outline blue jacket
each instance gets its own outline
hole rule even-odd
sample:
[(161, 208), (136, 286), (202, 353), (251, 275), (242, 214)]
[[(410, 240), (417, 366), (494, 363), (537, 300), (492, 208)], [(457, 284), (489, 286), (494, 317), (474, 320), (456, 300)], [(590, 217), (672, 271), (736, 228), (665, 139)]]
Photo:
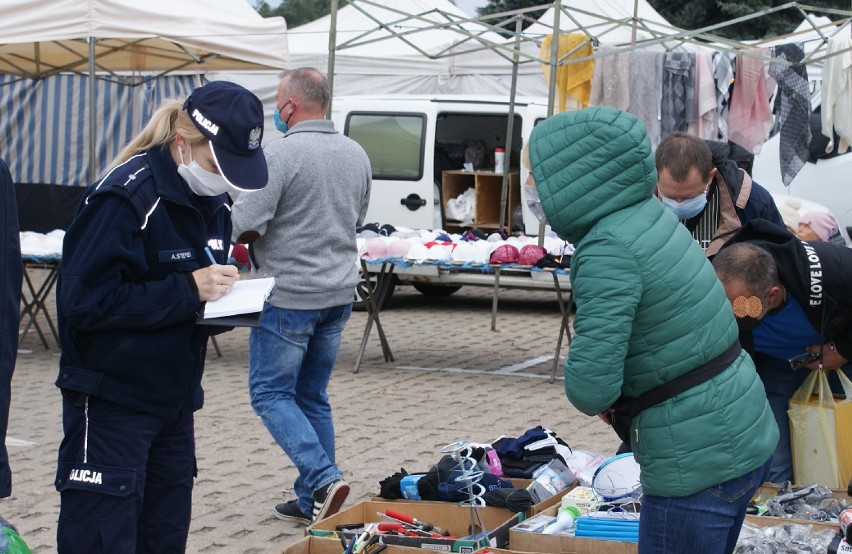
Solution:
[(230, 200), (226, 194), (205, 198), (193, 194), (179, 175), (167, 149), (137, 155), (111, 171), (102, 181), (90, 187), (65, 237), (57, 291), (58, 315), (61, 348), (60, 371), (56, 383), (64, 392), (75, 391), (103, 398), (128, 408), (171, 419), (185, 409), (199, 410), (203, 403), (201, 381), (209, 329), (195, 324), (202, 305), (191, 272), (210, 264), (203, 248), (210, 246), (218, 263), (225, 263), (231, 235)]

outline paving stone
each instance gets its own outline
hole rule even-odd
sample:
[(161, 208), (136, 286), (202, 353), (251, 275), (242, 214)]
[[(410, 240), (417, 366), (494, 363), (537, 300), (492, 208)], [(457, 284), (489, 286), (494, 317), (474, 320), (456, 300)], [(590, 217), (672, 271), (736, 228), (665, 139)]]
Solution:
[[(338, 462), (352, 488), (346, 507), (379, 494), (379, 481), (403, 467), (412, 472), (425, 471), (440, 458), (440, 448), (456, 440), (491, 441), (501, 435), (516, 436), (535, 425), (546, 425), (574, 447), (600, 452), (614, 452), (619, 441), (600, 420), (578, 413), (565, 399), (560, 367), (555, 384), (548, 383), (561, 317), (554, 292), (501, 290), (496, 332), (491, 330), (492, 288), (467, 287), (447, 298), (429, 298), (405, 286), (397, 292), (380, 318), (396, 361), (385, 363), (375, 327), (370, 337), (359, 373), (352, 372), (366, 321), (366, 313), (354, 312), (345, 331), (329, 391), (335, 421)], [(193, 494), (193, 518), (186, 551), (202, 553), (275, 553), (304, 535), (304, 526), (274, 518), (273, 505), (292, 497), (292, 484), (297, 472), (251, 409), (247, 387), (248, 330), (238, 329), (216, 337), (223, 357), (217, 357), (211, 345), (204, 379), (205, 407), (195, 415), (199, 474)], [(62, 437), (60, 392), (53, 386), (59, 363), (56, 344), (45, 350), (34, 332), (26, 336), (14, 375), (8, 445), (13, 473), (13, 496), (0, 502), (0, 514), (16, 525), (34, 553), (54, 552), (59, 496), (53, 486), (57, 448)]]

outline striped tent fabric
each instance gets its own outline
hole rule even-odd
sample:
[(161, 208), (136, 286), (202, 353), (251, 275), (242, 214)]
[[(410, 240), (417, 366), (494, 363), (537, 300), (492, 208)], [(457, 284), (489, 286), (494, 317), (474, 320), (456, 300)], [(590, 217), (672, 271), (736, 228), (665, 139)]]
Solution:
[[(39, 183), (86, 186), (89, 178), (89, 124), (87, 75), (63, 74), (35, 80), (0, 74), (0, 157), (5, 158), (15, 183)], [(196, 75), (168, 75), (122, 83), (118, 78), (98, 79), (96, 86), (96, 156), (99, 173), (129, 140), (139, 132), (162, 101), (167, 98), (184, 97), (198, 84)]]

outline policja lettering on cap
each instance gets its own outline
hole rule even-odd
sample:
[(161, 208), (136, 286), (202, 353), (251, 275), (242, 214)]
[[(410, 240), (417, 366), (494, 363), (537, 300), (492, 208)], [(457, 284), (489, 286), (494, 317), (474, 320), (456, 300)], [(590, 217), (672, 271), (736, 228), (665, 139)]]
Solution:
[(255, 95), (240, 85), (225, 81), (214, 81), (195, 89), (185, 101), (183, 106), (198, 130), (209, 140), (214, 160), (221, 174), (230, 186), (242, 191), (260, 190), (268, 182), (268, 170), (261, 146), (264, 119), (262, 104)]

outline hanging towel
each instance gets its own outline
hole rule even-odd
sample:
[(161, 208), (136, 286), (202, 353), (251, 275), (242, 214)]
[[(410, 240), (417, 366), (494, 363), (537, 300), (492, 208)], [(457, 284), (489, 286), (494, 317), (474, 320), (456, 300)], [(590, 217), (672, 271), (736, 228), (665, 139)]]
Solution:
[(728, 142), (728, 116), (731, 90), (734, 79), (734, 56), (728, 53), (718, 51), (713, 53), (712, 58), (712, 65), (714, 77), (716, 84), (716, 102), (717, 118), (716, 118), (718, 130), (716, 139), (724, 142)]
[(624, 111), (628, 109), (630, 102), (630, 74), (629, 69), (630, 53), (621, 51), (612, 47), (601, 46), (598, 51), (599, 57), (595, 61), (591, 85), (590, 106), (609, 106)]
[(776, 103), (778, 110), (778, 125), (780, 129), (780, 165), (783, 184), (788, 187), (809, 158), (809, 147), (812, 137), (809, 121), (811, 112), (807, 71), (805, 65), (800, 62), (804, 59), (803, 43), (777, 45), (773, 50), (773, 58), (795, 63), (791, 66), (783, 63), (772, 63), (769, 70), (770, 74), (775, 80), (778, 86), (778, 93)]
[(695, 72), (696, 110), (695, 121), (689, 124), (689, 133), (700, 138), (708, 140), (715, 140), (718, 132), (717, 115), (716, 83), (713, 73), (711, 55), (710, 53), (701, 52), (696, 54)]
[[(852, 54), (849, 50), (852, 46), (852, 39), (837, 37), (832, 37), (828, 43), (828, 47), (823, 69), (823, 79), (821, 104), (822, 134), (829, 138), (829, 144), (826, 149), (827, 153), (831, 153), (836, 146), (840, 153), (844, 153), (852, 142)], [(833, 131), (840, 136), (839, 146), (833, 144)], [(835, 53), (846, 50), (839, 54)]]
[(661, 132), (663, 136), (678, 131), (687, 131), (688, 123), (695, 120), (695, 84), (694, 77), (695, 55), (683, 52), (671, 52), (664, 54), (661, 111)]
[[(730, 105), (728, 122), (729, 140), (741, 146), (753, 154), (758, 154), (772, 127), (772, 114), (769, 99), (775, 88), (775, 82), (767, 75), (766, 66), (763, 59), (739, 54), (736, 63), (736, 77)], [(752, 49), (747, 52), (767, 57), (769, 53), (768, 49)]]
[[(556, 70), (556, 86), (557, 102), (555, 106), (555, 112), (588, 107), (591, 88), (591, 83), (594, 64), (593, 60), (571, 63), (570, 60), (591, 56), (593, 51), (590, 39), (584, 33), (572, 33), (565, 35), (559, 35), (558, 46), (558, 56), (561, 61)], [(542, 59), (549, 59), (553, 35), (548, 35), (544, 40), (541, 47), (541, 53)], [(549, 87), (550, 71), (549, 66), (542, 64), (545, 80)]]
[(633, 50), (629, 56), (629, 85), (631, 93), (629, 106), (626, 110), (644, 123), (653, 147), (655, 150), (661, 139), (660, 112), (662, 92), (663, 52), (654, 52), (643, 50)]

